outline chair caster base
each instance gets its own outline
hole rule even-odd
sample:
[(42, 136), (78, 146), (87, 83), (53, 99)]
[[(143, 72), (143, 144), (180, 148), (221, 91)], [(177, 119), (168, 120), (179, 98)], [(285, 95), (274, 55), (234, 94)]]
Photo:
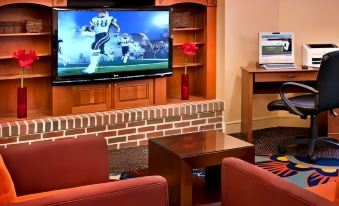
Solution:
[(307, 155), (308, 160), (310, 163), (314, 163), (316, 160), (317, 159), (315, 155), (313, 154), (311, 155)]
[(287, 153), (287, 149), (279, 144), (278, 146), (278, 150), (280, 154), (285, 155)]

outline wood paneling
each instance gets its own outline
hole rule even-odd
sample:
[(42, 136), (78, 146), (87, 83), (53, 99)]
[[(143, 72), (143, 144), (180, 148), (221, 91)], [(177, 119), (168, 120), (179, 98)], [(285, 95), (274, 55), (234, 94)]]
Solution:
[(158, 78), (154, 79), (154, 103), (155, 105), (166, 104), (166, 99), (167, 95), (166, 88), (166, 77), (161, 77), (163, 78)]
[(206, 15), (207, 15), (206, 19), (207, 23), (206, 38), (206, 70), (205, 74), (206, 78), (205, 82), (206, 86), (206, 98), (208, 99), (212, 99), (216, 97), (216, 46), (217, 48), (216, 41), (216, 7), (207, 7)]
[[(337, 116), (338, 117), (333, 116), (328, 113), (328, 136), (333, 137), (339, 140), (339, 117)], [(338, 115), (339, 113), (339, 109), (337, 109), (335, 110)]]
[(154, 86), (153, 79), (149, 79), (145, 80), (140, 80), (124, 82), (116, 83), (114, 85), (114, 91), (113, 89), (114, 95), (113, 93), (114, 98), (113, 103), (114, 101), (114, 108), (123, 108), (137, 106), (143, 106), (152, 105), (154, 102), (154, 89), (153, 91)]
[[(50, 108), (50, 98), (51, 94), (50, 77), (40, 77), (42, 78), (26, 79), (24, 81), (24, 86), (27, 86), (27, 103), (28, 113), (32, 113), (36, 112), (41, 113), (46, 115), (49, 114)], [(5, 117), (16, 116), (17, 106), (17, 89), (20, 85), (20, 78), (15, 80), (0, 80), (0, 90), (2, 93), (0, 104), (0, 116)]]
[(105, 86), (89, 86), (85, 85), (87, 86), (74, 86), (73, 89), (73, 105), (76, 106), (82, 106), (94, 104), (100, 104), (105, 102), (105, 94), (106, 96), (105, 89), (106, 91)]
[(111, 88), (110, 84), (96, 84), (94, 85), (90, 85), (68, 86), (59, 86), (53, 87), (53, 115), (78, 114), (76, 113), (92, 112), (103, 111), (111, 109)]
[(70, 86), (56, 86), (52, 87), (52, 115), (54, 116), (58, 116), (62, 115), (71, 114), (72, 112), (72, 91)]

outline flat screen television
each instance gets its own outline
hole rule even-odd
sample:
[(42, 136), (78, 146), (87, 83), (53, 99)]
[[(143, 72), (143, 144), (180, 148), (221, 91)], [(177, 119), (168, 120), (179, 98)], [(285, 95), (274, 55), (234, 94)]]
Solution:
[(259, 64), (281, 63), (282, 64), (293, 63), (295, 62), (294, 39), (294, 34), (291, 32), (260, 32), (259, 35)]
[(172, 75), (172, 43), (170, 31), (170, 9), (166, 7), (157, 8), (153, 7), (141, 8), (84, 8), (53, 8), (53, 45), (52, 49), (53, 59), (53, 64), (52, 81), (54, 85), (76, 83), (107, 82), (117, 80), (125, 80), (147, 78), (159, 77)]

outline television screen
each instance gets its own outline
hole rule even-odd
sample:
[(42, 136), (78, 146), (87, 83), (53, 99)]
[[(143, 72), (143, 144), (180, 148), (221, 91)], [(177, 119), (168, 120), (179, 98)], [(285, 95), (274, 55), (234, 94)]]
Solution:
[(166, 76), (172, 74), (171, 55), (172, 45), (170, 31), (170, 12), (168, 8), (131, 9), (100, 8), (95, 9), (55, 8), (53, 11), (54, 54), (53, 84), (105, 81)]
[(295, 58), (294, 57), (294, 37), (293, 33), (289, 32), (263, 32), (259, 33), (259, 64), (272, 63), (294, 63)]

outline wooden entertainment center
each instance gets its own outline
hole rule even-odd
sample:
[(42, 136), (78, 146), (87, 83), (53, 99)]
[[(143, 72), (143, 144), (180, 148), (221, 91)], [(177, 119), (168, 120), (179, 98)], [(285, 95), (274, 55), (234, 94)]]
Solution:
[[(190, 78), (190, 101), (216, 98), (216, 93), (216, 15), (216, 0), (155, 0), (155, 6), (171, 6), (174, 14), (179, 13), (186, 16), (187, 25), (183, 27), (172, 27), (173, 41), (173, 76), (149, 79), (107, 83), (60, 86), (51, 86), (51, 66), (52, 62), (51, 51), (51, 13), (53, 7), (67, 6), (67, 0), (1, 0), (0, 5), (0, 21), (5, 31), (7, 22), (16, 22), (21, 24), (18, 31), (6, 31), (0, 32), (0, 90), (3, 95), (0, 104), (0, 121), (16, 120), (16, 90), (20, 83), (20, 69), (11, 55), (16, 49), (34, 49), (41, 59), (34, 64), (31, 72), (25, 74), (24, 84), (28, 87), (28, 118), (72, 114), (87, 112), (92, 112), (123, 108), (181, 102), (180, 97), (180, 76), (184, 71), (184, 56), (177, 47), (186, 42), (195, 43), (199, 48), (198, 54), (194, 58), (190, 58), (188, 64), (188, 71)], [(27, 20), (35, 20), (40, 18), (43, 23), (43, 30), (38, 33), (27, 33), (24, 25)]]

